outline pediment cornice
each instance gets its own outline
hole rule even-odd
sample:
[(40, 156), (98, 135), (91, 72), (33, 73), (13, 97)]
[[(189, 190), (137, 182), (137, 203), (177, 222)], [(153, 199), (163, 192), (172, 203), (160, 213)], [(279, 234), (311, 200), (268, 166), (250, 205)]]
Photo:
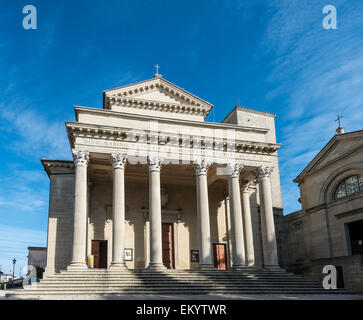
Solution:
[(304, 169), (293, 181), (296, 183), (300, 183), (306, 176), (311, 174), (345, 157), (350, 154), (355, 152), (363, 148), (363, 144), (357, 144), (353, 149), (352, 147), (339, 155), (336, 156), (325, 163), (323, 163), (330, 153), (334, 152), (334, 149), (338, 147), (339, 143), (343, 143), (344, 141), (348, 141), (352, 139), (361, 138), (363, 135), (363, 130), (358, 131), (350, 132), (342, 134), (338, 134), (332, 137), (330, 140)]
[[(202, 114), (205, 118), (213, 107), (212, 104), (196, 96), (185, 90), (162, 78), (157, 77), (152, 79), (129, 85), (104, 91), (103, 104), (103, 109), (110, 109), (112, 104), (118, 104), (127, 103), (134, 107), (144, 107), (152, 109), (156, 108), (160, 110), (174, 112), (191, 112), (197, 114)], [(158, 90), (171, 98), (170, 101), (163, 101), (156, 98), (147, 99), (139, 98), (138, 96)]]
[(185, 105), (168, 102), (152, 101), (144, 99), (136, 98), (126, 98), (119, 96), (113, 96), (109, 99), (112, 104), (119, 105), (141, 109), (153, 110), (170, 112), (175, 113), (189, 114), (200, 115), (204, 116), (204, 118), (209, 114), (209, 110), (200, 106)]

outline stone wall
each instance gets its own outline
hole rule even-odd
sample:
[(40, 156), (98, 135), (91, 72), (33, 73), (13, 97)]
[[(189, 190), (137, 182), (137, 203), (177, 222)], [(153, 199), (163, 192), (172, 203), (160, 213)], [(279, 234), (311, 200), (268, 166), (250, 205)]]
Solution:
[(48, 223), (47, 258), (47, 264), (45, 272), (45, 275), (53, 273), (65, 269), (71, 261), (72, 255), (73, 233), (73, 222), (74, 200), (74, 174), (55, 174), (50, 176), (50, 190), (49, 213)]

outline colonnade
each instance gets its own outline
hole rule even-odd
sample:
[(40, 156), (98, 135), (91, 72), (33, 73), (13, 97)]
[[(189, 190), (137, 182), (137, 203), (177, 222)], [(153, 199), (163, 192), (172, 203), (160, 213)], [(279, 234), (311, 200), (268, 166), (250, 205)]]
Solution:
[[(255, 262), (251, 213), (249, 198), (250, 183), (244, 183), (241, 191), (239, 175), (243, 165), (233, 163), (227, 165), (227, 170), (230, 210), (232, 234), (232, 267), (236, 270), (254, 266)], [(87, 229), (87, 169), (89, 158), (88, 151), (73, 151), (75, 170), (74, 226), (72, 260), (68, 270), (87, 270), (86, 257)], [(125, 241), (125, 182), (124, 175), (127, 159), (125, 154), (118, 153), (110, 155), (113, 169), (113, 188), (112, 225), (113, 231), (112, 240), (112, 260), (110, 269), (125, 269), (124, 253)], [(149, 208), (150, 230), (150, 258), (149, 269), (165, 269), (162, 259), (162, 232), (161, 209), (160, 180), (160, 172), (163, 160), (155, 157), (147, 156), (147, 163), (149, 174)], [(211, 162), (201, 160), (194, 162), (193, 166), (196, 176), (197, 210), (199, 238), (199, 268), (204, 269), (213, 269), (212, 258), (212, 247), (211, 240), (207, 175)], [(259, 186), (263, 250), (264, 256), (264, 268), (278, 268), (276, 238), (272, 202), (270, 175), (272, 171), (271, 167), (260, 166), (257, 173)]]

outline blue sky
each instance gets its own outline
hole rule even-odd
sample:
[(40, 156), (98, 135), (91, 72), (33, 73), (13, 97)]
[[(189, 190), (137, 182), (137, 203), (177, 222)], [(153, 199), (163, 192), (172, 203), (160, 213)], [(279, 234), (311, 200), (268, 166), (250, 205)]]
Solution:
[[(244, 106), (277, 114), (276, 121), (277, 139), (282, 145), (280, 152), (280, 172), (285, 214), (299, 209), (298, 188), (292, 181), (333, 135), (337, 126), (334, 121), (338, 113), (344, 115), (343, 122), (347, 132), (362, 129), (363, 111), (363, 1), (280, 0), (252, 1), (159, 1), (117, 1), (113, 0), (93, 1), (7, 1), (0, 5), (0, 148), (2, 163), (0, 167), (0, 263), (4, 272), (9, 272), (14, 257), (18, 260), (16, 274), (26, 263), (27, 245), (46, 245), (49, 180), (40, 163), (40, 158), (71, 159), (63, 121), (74, 121), (73, 105), (101, 107), (103, 90), (150, 78), (154, 73), (154, 65), (158, 63), (165, 78), (215, 105), (215, 112), (207, 119), (221, 121), (238, 101)], [(322, 9), (327, 3), (337, 7), (338, 29), (326, 31), (322, 26), (323, 14)], [(37, 8), (38, 30), (26, 30), (22, 28), (23, 6), (31, 4)]]

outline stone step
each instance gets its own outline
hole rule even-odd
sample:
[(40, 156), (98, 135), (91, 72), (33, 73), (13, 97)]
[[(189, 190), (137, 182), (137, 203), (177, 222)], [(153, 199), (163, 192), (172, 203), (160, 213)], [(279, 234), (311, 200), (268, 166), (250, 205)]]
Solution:
[(279, 283), (286, 284), (290, 283), (297, 284), (310, 284), (317, 283), (322, 284), (319, 282), (306, 279), (307, 280), (285, 279), (237, 279), (239, 280), (233, 279), (176, 279), (121, 279), (117, 278), (111, 279), (93, 279), (87, 278), (89, 279), (45, 279), (40, 281), (39, 284), (51, 283), (55, 284), (60, 283), (88, 283), (92, 282), (97, 283), (111, 282), (124, 283), (179, 283), (187, 283), (191, 282), (200, 283), (243, 283), (247, 284), (252, 283)]
[(112, 269), (87, 269), (85, 270), (62, 270), (57, 274), (67, 273), (65, 274), (76, 273), (100, 274), (103, 273), (119, 273), (140, 274), (144, 273), (149, 274), (155, 273), (164, 274), (179, 274), (183, 273), (190, 274), (242, 274), (240, 273), (251, 274), (255, 273), (258, 274), (277, 274), (281, 273), (294, 275), (293, 273), (282, 270), (275, 271), (269, 270), (265, 270), (261, 271), (257, 270), (235, 270), (237, 271), (231, 270), (185, 270), (171, 269), (159, 270), (137, 269), (118, 270)]
[[(123, 291), (127, 293), (129, 291), (150, 291), (154, 292), (165, 291), (182, 292), (199, 291), (203, 292), (216, 291), (224, 291), (225, 293), (226, 288), (222, 286), (219, 287), (217, 286), (211, 288), (207, 287), (176, 287), (165, 286), (155, 287), (116, 287), (109, 286), (101, 287), (74, 287), (70, 286), (65, 289), (61, 287), (43, 288), (34, 288), (26, 290), (17, 290), (16, 293), (26, 292), (36, 292), (59, 291), (65, 291), (69, 292), (73, 291), (82, 292), (105, 291)], [(269, 286), (259, 287), (252, 286), (250, 287), (242, 287), (228, 288), (228, 292), (235, 292), (256, 290), (260, 290), (264, 291), (269, 290), (288, 291), (297, 291), (302, 290), (319, 291), (328, 292), (322, 288), (306, 287), (273, 287)]]
[(80, 277), (85, 278), (116, 278), (114, 277), (121, 278), (129, 278), (133, 279), (144, 278), (206, 278), (221, 279), (225, 278), (234, 279), (246, 278), (253, 279), (259, 278), (264, 279), (272, 278), (281, 279), (306, 279), (303, 277), (297, 277), (285, 275), (186, 275), (173, 275), (153, 274), (135, 275), (113, 274), (96, 275), (80, 274), (58, 274), (60, 275), (55, 275), (44, 277), (47, 278), (76, 278)]
[(317, 281), (308, 280), (308, 279), (304, 280), (288, 279), (279, 279), (278, 281), (273, 279), (237, 279), (239, 280), (231, 279), (192, 279), (188, 278), (182, 279), (122, 279), (118, 278), (108, 279), (94, 279), (90, 278), (86, 279), (71, 279), (45, 279), (41, 280), (40, 284), (47, 283), (86, 283), (93, 282), (97, 283), (104, 282), (134, 283), (143, 283), (147, 282), (152, 283), (168, 282), (173, 283), (193, 282), (200, 283), (202, 282), (207, 283), (223, 282), (230, 283), (266, 283), (291, 283), (300, 284), (313, 283), (317, 283)]
[(113, 271), (98, 272), (86, 271), (82, 272), (78, 271), (66, 271), (58, 273), (48, 276), (61, 275), (88, 275), (92, 276), (97, 275), (122, 275), (137, 276), (160, 275), (158, 276), (167, 275), (175, 275), (179, 276), (183, 275), (192, 276), (196, 275), (211, 276), (244, 276), (248, 275), (255, 276), (289, 276), (298, 277), (302, 278), (303, 276), (291, 274), (292, 273), (278, 272), (229, 272), (231, 271), (223, 272), (166, 272), (164, 271), (160, 272), (150, 271), (140, 272), (118, 271), (119, 272)]
[(11, 293), (7, 293), (4, 295), (8, 297), (15, 296), (26, 296), (31, 297), (53, 295), (61, 296), (84, 295), (105, 295), (109, 296), (114, 295), (163, 295), (168, 294), (173, 295), (208, 294), (206, 295), (221, 294), (305, 294), (303, 295), (312, 294), (348, 294), (348, 292), (338, 291), (331, 292), (324, 290), (301, 289), (287, 290), (270, 288), (260, 289), (229, 290), (227, 293), (224, 289), (218, 290), (215, 289), (211, 290), (190, 289), (186, 290), (173, 290), (169, 288), (163, 290), (137, 290), (133, 289), (119, 290), (47, 290), (19, 291)]
[(135, 280), (142, 279), (140, 280), (147, 279), (153, 280), (166, 279), (190, 279), (221, 280), (229, 279), (234, 281), (243, 280), (251, 281), (258, 280), (274, 280), (278, 281), (283, 280), (298, 280), (302, 281), (305, 278), (283, 277), (186, 277), (188, 276), (182, 277), (173, 277), (167, 276), (155, 277), (149, 276), (151, 277), (133, 277), (105, 276), (97, 276), (93, 277), (85, 276), (76, 276), (72, 277), (48, 277), (42, 280), (62, 279), (66, 281), (68, 279), (106, 279), (104, 280), (111, 279), (116, 279)]
[[(99, 283), (91, 282), (89, 283), (64, 283), (56, 284), (57, 287), (95, 287), (101, 286), (102, 287), (110, 286), (125, 287), (165, 287), (169, 286), (182, 287), (206, 287), (210, 288), (219, 287), (223, 287), (227, 288), (234, 287), (270, 287), (268, 286), (277, 287), (288, 287), (297, 288), (306, 287), (310, 287), (323, 288), (320, 284), (309, 283), (305, 284), (287, 283), (223, 283), (223, 285), (219, 284), (207, 283), (197, 283), (193, 282), (187, 283), (177, 283), (173, 282), (157, 283), (147, 283), (149, 282), (141, 283), (127, 283), (129, 284), (121, 283), (117, 283), (109, 282)], [(43, 283), (45, 284), (33, 285), (31, 287), (52, 287), (56, 285), (52, 283)]]
[[(227, 294), (231, 293), (240, 294), (256, 294), (263, 293), (267, 294), (284, 293), (298, 294), (302, 293), (327, 294), (332, 293), (323, 289), (321, 284), (310, 279), (284, 272), (256, 271), (242, 271), (237, 272), (227, 271), (212, 271), (170, 270), (160, 272), (144, 270), (111, 271), (99, 270), (75, 271), (65, 271), (50, 276), (21, 290), (17, 290), (7, 294), (11, 296), (19, 295), (32, 297), (36, 296), (57, 295), (123, 295), (138, 294), (142, 295), (173, 294)], [(345, 292), (339, 289), (339, 293)]]

